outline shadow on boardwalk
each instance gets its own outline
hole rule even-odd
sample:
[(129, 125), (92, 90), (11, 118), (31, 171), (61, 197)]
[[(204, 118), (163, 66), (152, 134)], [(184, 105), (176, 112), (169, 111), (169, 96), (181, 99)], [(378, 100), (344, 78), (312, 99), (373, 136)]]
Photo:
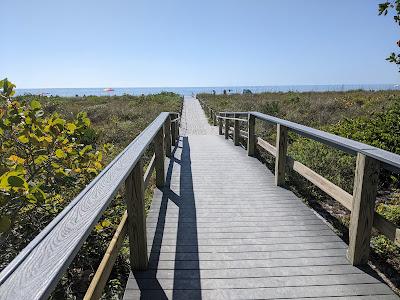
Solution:
[[(153, 240), (149, 261), (149, 271), (143, 272), (138, 272), (133, 274), (136, 280), (141, 293), (141, 299), (169, 299), (159, 282), (157, 278), (157, 272), (160, 256), (165, 226), (168, 201), (172, 201), (179, 209), (174, 266), (173, 299), (188, 299), (188, 290), (190, 290), (190, 299), (201, 299), (201, 290), (197, 230), (196, 208), (193, 187), (190, 152), (190, 147), (187, 137), (181, 137), (182, 151), (180, 160), (175, 157), (177, 148), (174, 149), (167, 171), (166, 182), (163, 192), (155, 234)], [(180, 164), (180, 196), (170, 190), (172, 174), (174, 163)], [(190, 262), (185, 255), (187, 254), (188, 242), (190, 240)], [(187, 280), (190, 276), (190, 286), (187, 286)]]

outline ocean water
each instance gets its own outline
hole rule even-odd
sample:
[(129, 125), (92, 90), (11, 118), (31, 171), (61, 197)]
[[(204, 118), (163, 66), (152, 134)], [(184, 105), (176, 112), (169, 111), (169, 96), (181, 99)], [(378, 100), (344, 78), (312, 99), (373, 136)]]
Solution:
[(67, 97), (97, 95), (95, 96), (118, 95), (128, 94), (133, 95), (144, 95), (160, 93), (161, 92), (173, 92), (182, 95), (189, 95), (201, 93), (212, 93), (213, 89), (217, 94), (222, 94), (225, 89), (229, 93), (242, 93), (244, 89), (249, 89), (252, 93), (269, 92), (281, 92), (296, 91), (300, 92), (315, 91), (323, 92), (324, 91), (345, 91), (358, 89), (369, 90), (400, 90), (400, 85), (396, 84), (355, 84), (351, 85), (347, 84), (345, 85), (293, 85), (271, 86), (237, 86), (215, 87), (150, 87), (114, 88), (114, 91), (107, 92), (102, 88), (53, 88), (31, 89), (16, 89), (16, 95), (32, 94), (37, 95), (42, 95), (63, 96)]

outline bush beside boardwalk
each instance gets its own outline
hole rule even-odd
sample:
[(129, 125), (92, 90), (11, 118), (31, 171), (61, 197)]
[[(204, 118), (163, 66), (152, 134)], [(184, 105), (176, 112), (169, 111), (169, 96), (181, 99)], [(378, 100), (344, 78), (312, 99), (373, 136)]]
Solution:
[[(345, 92), (301, 92), (219, 95), (199, 94), (198, 98), (202, 100), (215, 111), (257, 111), (313, 127), (368, 144), (396, 153), (400, 155), (400, 91), (367, 91), (358, 90)], [(290, 132), (288, 154), (347, 191), (352, 194), (355, 165), (355, 157), (346, 154), (317, 142), (302, 137)], [(345, 208), (298, 175), (293, 172), (288, 174), (289, 184), (293, 190), (299, 194), (334, 225), (346, 240), (350, 214)], [(380, 185), (376, 210), (390, 220), (400, 226), (400, 191), (399, 176), (383, 170), (380, 175)], [(396, 287), (400, 287), (400, 255), (399, 248), (382, 235), (375, 234), (372, 241), (374, 263), (389, 277)], [(257, 122), (255, 133), (275, 145), (276, 128), (263, 122)], [(265, 153), (259, 153), (261, 159), (273, 170), (274, 158)]]
[[(10, 98), (10, 102), (0, 100), (0, 114), (3, 122), (11, 109), (15, 107), (23, 108), (24, 115), (32, 114), (34, 123), (41, 122), (51, 126), (58, 126), (56, 130), (63, 130), (69, 142), (75, 138), (71, 132), (74, 123), (80, 130), (74, 129), (80, 143), (73, 147), (90, 147), (94, 153), (100, 153), (104, 144), (108, 145), (106, 151), (101, 153), (101, 158), (96, 164), (99, 170), (94, 170), (89, 177), (84, 175), (81, 181), (73, 180), (74, 184), (68, 184), (73, 178), (68, 173), (64, 176), (58, 175), (58, 189), (56, 194), (47, 188), (44, 201), (20, 201), (21, 206), (13, 215), (11, 227), (0, 232), (0, 239), (2, 251), (0, 255), (0, 265), (2, 269), (70, 202), (89, 181), (121, 151), (146, 127), (163, 111), (179, 111), (182, 104), (180, 96), (172, 93), (162, 93), (157, 95), (139, 96), (125, 96), (99, 97), (95, 96), (70, 98), (58, 97), (41, 97), (29, 95)], [(107, 247), (125, 209), (123, 198), (118, 195), (90, 235), (52, 295), (53, 299), (78, 299), (82, 298)], [(118, 298), (123, 291), (129, 271), (127, 247), (123, 247), (115, 265), (105, 292), (104, 299)], [(11, 164), (22, 164), (17, 168), (28, 167), (32, 166), (21, 159), (23, 153), (18, 156), (15, 143), (11, 142), (6, 150), (0, 153), (0, 162), (5, 164), (0, 166), (1, 177), (7, 169), (2, 167), (14, 168)], [(11, 216), (16, 205), (12, 205), (13, 200), (6, 197), (9, 193), (3, 192), (0, 196), (0, 216)], [(54, 160), (61, 159), (61, 151), (56, 153), (49, 148), (46, 157), (54, 157)], [(26, 126), (26, 118), (18, 119), (12, 116), (16, 127)], [(85, 126), (80, 127), (76, 118), (78, 114), (84, 116)], [(146, 202), (149, 207), (152, 195), (151, 189), (147, 189)], [(150, 158), (150, 150), (144, 155), (146, 163)], [(81, 161), (74, 161), (75, 165), (83, 166)], [(49, 134), (44, 134), (43, 138), (50, 140)], [(9, 134), (8, 129), (4, 126), (4, 133)], [(57, 113), (57, 125), (53, 122)], [(30, 131), (32, 126), (27, 126), (26, 130)], [(79, 168), (71, 171), (75, 174)], [(21, 179), (25, 178), (22, 172)], [(56, 133), (52, 139), (56, 139)]]

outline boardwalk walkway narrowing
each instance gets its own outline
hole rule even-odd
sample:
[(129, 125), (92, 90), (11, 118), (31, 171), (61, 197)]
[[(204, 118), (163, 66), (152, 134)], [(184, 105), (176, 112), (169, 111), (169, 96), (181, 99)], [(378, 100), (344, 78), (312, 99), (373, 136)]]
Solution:
[(167, 184), (163, 191), (156, 190), (147, 222), (149, 253), (149, 271), (131, 274), (125, 292), (124, 299), (298, 299), (398, 299), (388, 287), (372, 276), (349, 264), (345, 255), (347, 246), (321, 219), (290, 191), (275, 186), (273, 174), (255, 158), (248, 157), (245, 151), (217, 135), (215, 128), (210, 127), (200, 106), (195, 98), (185, 97), (180, 140), (171, 160), (167, 162)]

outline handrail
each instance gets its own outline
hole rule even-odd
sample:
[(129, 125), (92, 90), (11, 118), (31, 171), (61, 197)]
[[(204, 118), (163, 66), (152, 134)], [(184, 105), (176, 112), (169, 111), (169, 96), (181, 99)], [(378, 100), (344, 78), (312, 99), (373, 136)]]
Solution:
[[(373, 226), (397, 245), (400, 246), (400, 228), (374, 211), (378, 182), (379, 167), (400, 174), (400, 155), (393, 153), (349, 139), (303, 125), (258, 112), (220, 112), (216, 115), (219, 120), (219, 135), (225, 135), (225, 139), (230, 138), (230, 132), (233, 132), (232, 138), (235, 145), (239, 145), (239, 138), (247, 138), (247, 151), (249, 156), (254, 156), (256, 145), (265, 150), (275, 157), (275, 181), (277, 185), (284, 185), (286, 168), (293, 170), (319, 188), (351, 211), (350, 228), (350, 243), (347, 257), (353, 265), (362, 265), (367, 263), (369, 252), (369, 243), (371, 236), (371, 230)], [(288, 134), (289, 130), (306, 137), (353, 155), (357, 155), (357, 163), (355, 173), (353, 195), (348, 193), (311, 169), (297, 161), (287, 155)], [(276, 147), (255, 135), (255, 119), (277, 125), (277, 132)], [(238, 115), (243, 116), (245, 113), (248, 118), (247, 135), (240, 129)], [(230, 120), (234, 120), (234, 127), (229, 126)], [(233, 115), (235, 118), (225, 117), (218, 117), (222, 116)], [(209, 113), (213, 113), (212, 108)]]
[(249, 112), (249, 114), (254, 116), (258, 119), (265, 121), (269, 123), (282, 125), (291, 130), (305, 137), (315, 140), (353, 155), (358, 153), (362, 153), (383, 163), (382, 166), (386, 169), (399, 173), (400, 171), (400, 155), (362, 143), (326, 132), (303, 125), (282, 119), (257, 112)]
[[(71, 262), (97, 222), (119, 189), (138, 167), (143, 154), (151, 142), (156, 141), (156, 159), (157, 181), (163, 183), (165, 179), (164, 168), (164, 156), (159, 154), (164, 152), (164, 138), (163, 134), (165, 125), (171, 118), (171, 113), (163, 112), (120, 153), (58, 216), (35, 238), (21, 252), (0, 274), (0, 299), (42, 299), (48, 297)], [(160, 173), (157, 169), (163, 169)]]

